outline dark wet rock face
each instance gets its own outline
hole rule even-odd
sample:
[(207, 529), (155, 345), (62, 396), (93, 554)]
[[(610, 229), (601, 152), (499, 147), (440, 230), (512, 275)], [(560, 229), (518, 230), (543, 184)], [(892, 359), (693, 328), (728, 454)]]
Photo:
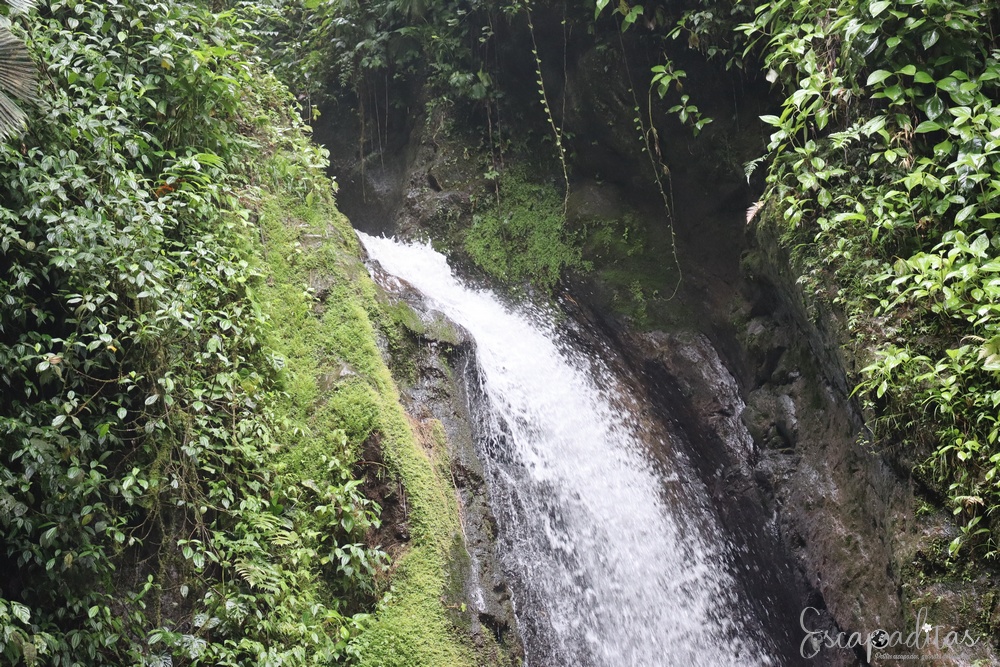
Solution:
[[(869, 446), (864, 422), (850, 395), (852, 360), (843, 356), (843, 326), (832, 312), (808, 318), (802, 294), (775, 239), (762, 232), (745, 265), (753, 267), (746, 279), (747, 312), (738, 330), (747, 406), (743, 419), (762, 451), (757, 468), (762, 482), (772, 489), (784, 540), (809, 588), (821, 595), (830, 617), (846, 632), (900, 631), (904, 641), (918, 625), (937, 629), (942, 645), (948, 632), (958, 630), (959, 637), (977, 621), (978, 598), (985, 595), (991, 609), (995, 602), (995, 581), (985, 572), (961, 581), (935, 581), (933, 562), (942, 563), (947, 543), (957, 534), (954, 526), (943, 512), (920, 508), (905, 452), (879, 451)], [(886, 652), (932, 656), (946, 655), (957, 664), (997, 664), (996, 639), (978, 629), (970, 632), (981, 640), (974, 646), (954, 646), (942, 652), (931, 643), (920, 649), (900, 645)], [(838, 649), (834, 656), (844, 661), (845, 650)]]
[[(646, 334), (624, 334), (637, 343), (626, 348), (634, 351), (635, 363), (644, 365), (649, 376), (657, 378), (656, 389), (661, 402), (680, 415), (685, 428), (695, 434), (703, 449), (693, 455), (734, 544), (779, 565), (769, 578), (762, 572), (753, 572), (754, 592), (771, 609), (785, 611), (780, 620), (788, 633), (787, 657), (801, 659), (801, 643), (806, 634), (800, 629), (800, 615), (805, 606), (817, 609), (807, 617), (807, 627), (835, 635), (842, 631), (835, 609), (828, 609), (828, 599), (837, 600), (840, 593), (814, 574), (818, 539), (826, 540), (825, 549), (844, 536), (823, 529), (817, 507), (800, 492), (815, 489), (816, 473), (796, 448), (796, 443), (830, 442), (831, 429), (841, 425), (816, 420), (816, 406), (802, 406), (801, 391), (805, 383), (800, 371), (792, 370), (786, 378), (790, 384), (765, 384), (748, 393), (731, 371), (706, 335), (689, 332), (673, 333), (654, 332)], [(850, 650), (822, 647), (810, 664), (854, 665), (858, 657)], [(832, 402), (826, 407), (836, 413), (839, 408)], [(851, 437), (850, 430), (842, 431), (841, 436)]]
[[(809, 589), (784, 545), (773, 500), (756, 474), (761, 452), (742, 419), (746, 408), (739, 383), (727, 368), (710, 339), (698, 332), (636, 332), (583, 304), (581, 299), (565, 303), (572, 320), (567, 326), (583, 346), (592, 350), (611, 349), (622, 365), (614, 371), (625, 380), (645, 417), (644, 432), (667, 431), (675, 436), (669, 441), (680, 443), (706, 488), (716, 517), (729, 543), (733, 573), (739, 583), (742, 595), (777, 649), (781, 665), (840, 664), (823, 654), (808, 662), (799, 656), (798, 618), (804, 599), (817, 598), (822, 607), (821, 596)], [(826, 614), (818, 622), (835, 627)], [(664, 454), (654, 450), (649, 453), (653, 460)], [(664, 441), (653, 436), (649, 442)]]

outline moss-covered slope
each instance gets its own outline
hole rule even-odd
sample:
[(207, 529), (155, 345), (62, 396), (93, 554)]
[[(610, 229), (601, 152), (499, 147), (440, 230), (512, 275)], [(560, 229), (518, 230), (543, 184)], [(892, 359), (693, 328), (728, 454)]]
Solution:
[(279, 457), (279, 469), (305, 476), (330, 449), (328, 433), (346, 433), (345, 457), (358, 458), (366, 441), (376, 443), (389, 475), (403, 485), (409, 536), (393, 565), (388, 589), (373, 618), (351, 646), (361, 665), (439, 666), (476, 664), (473, 651), (456, 632), (442, 603), (451, 546), (461, 538), (457, 504), (448, 475), (447, 451), (427, 451), (435, 444), (419, 442), (399, 402), (398, 391), (376, 344), (374, 321), (384, 320), (374, 287), (358, 257), (358, 243), (346, 219), (332, 208), (273, 199), (262, 211), (268, 280), (261, 297), (275, 324), (275, 345), (287, 358), (288, 397), (283, 410), (302, 430), (302, 438)]

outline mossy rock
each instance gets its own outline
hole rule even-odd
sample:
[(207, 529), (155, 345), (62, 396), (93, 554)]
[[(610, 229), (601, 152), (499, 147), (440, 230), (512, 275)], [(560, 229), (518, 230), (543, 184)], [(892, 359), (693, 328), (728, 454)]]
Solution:
[[(400, 403), (398, 390), (377, 344), (377, 331), (402, 327), (420, 336), (437, 329), (439, 337), (458, 340), (443, 322), (424, 323), (405, 303), (390, 304), (372, 282), (359, 258), (360, 249), (347, 221), (328, 201), (306, 205), (277, 199), (266, 205), (261, 218), (267, 251), (262, 270), (268, 276), (260, 298), (274, 324), (275, 346), (285, 357), (284, 380), (287, 397), (283, 411), (300, 429), (302, 440), (277, 454), (275, 465), (282, 474), (319, 479), (322, 455), (358, 458), (367, 442), (377, 441), (387, 472), (405, 488), (409, 542), (394, 562), (388, 591), (375, 609), (373, 619), (350, 644), (359, 664), (386, 667), (456, 667), (487, 664), (444, 603), (453, 580), (456, 541), (463, 545), (455, 491), (445, 465), (441, 466), (443, 442), (431, 443), (430, 451), (419, 442)], [(324, 434), (343, 430), (348, 439), (340, 451), (332, 451)]]

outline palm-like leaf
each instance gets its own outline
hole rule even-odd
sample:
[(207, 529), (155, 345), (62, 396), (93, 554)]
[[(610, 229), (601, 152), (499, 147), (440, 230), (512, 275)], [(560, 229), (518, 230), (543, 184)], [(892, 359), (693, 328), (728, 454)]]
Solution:
[(37, 4), (37, 0), (7, 0), (9, 4), (15, 12), (26, 12), (33, 8)]
[(7, 29), (0, 28), (0, 89), (21, 99), (29, 101), (35, 99), (37, 71), (24, 44)]
[[(14, 100), (29, 101), (35, 100), (37, 79), (37, 71), (24, 44), (5, 27), (0, 26), (0, 141), (5, 141), (25, 124), (26, 115)], [(8, 0), (8, 4), (16, 11), (26, 11), (35, 5), (35, 0)]]

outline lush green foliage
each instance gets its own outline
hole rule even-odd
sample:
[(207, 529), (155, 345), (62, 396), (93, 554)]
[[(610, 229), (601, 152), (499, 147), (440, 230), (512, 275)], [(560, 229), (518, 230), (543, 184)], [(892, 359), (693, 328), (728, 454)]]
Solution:
[(468, 16), (486, 9), (487, 3), (460, 3), (454, 0), (382, 0), (374, 3), (340, 2), (325, 0), (245, 0), (236, 4), (252, 9), (257, 18), (257, 31), (270, 63), (295, 92), (304, 95), (329, 96), (338, 85), (357, 92), (361, 114), (365, 113), (364, 105), (371, 104), (373, 117), (390, 93), (387, 89), (389, 82), (414, 77), (428, 77), (443, 97), (451, 94), (462, 98), (483, 99), (492, 83), (486, 73), (476, 69), (474, 54), (493, 36), (484, 24), (479, 35), (469, 36)]
[[(310, 416), (289, 411), (287, 375), (301, 368), (285, 345), (302, 323), (272, 323), (263, 313), (276, 305), (261, 283), (272, 269), (259, 261), (257, 216), (275, 196), (300, 199), (332, 216), (330, 185), (320, 172), (324, 159), (289, 117), (290, 101), (284, 88), (243, 55), (242, 29), (235, 13), (215, 14), (195, 3), (54, 1), (44, 4), (25, 38), (34, 54), (48, 65), (48, 83), (23, 146), (0, 145), (0, 385), (0, 526), (0, 633), (5, 660), (30, 664), (325, 664), (357, 653), (350, 642), (365, 624), (386, 555), (367, 541), (379, 508), (363, 497), (351, 469), (359, 444), (347, 427), (317, 429)], [(311, 296), (279, 295), (282, 306), (310, 313)], [(304, 439), (317, 455), (297, 459), (289, 453)]]
[[(418, 442), (400, 405), (398, 392), (375, 341), (375, 326), (395, 339), (393, 318), (384, 311), (366, 271), (357, 256), (357, 241), (346, 220), (327, 211), (285, 200), (271, 200), (264, 209), (262, 223), (271, 277), (261, 289), (275, 328), (273, 345), (285, 353), (285, 392), (277, 412), (291, 420), (296, 436), (294, 444), (275, 457), (275, 469), (317, 479), (322, 476), (331, 447), (329, 433), (344, 433), (350, 446), (340, 461), (354, 460), (362, 443), (375, 443), (384, 463), (378, 466), (393, 487), (399, 482), (405, 491), (406, 520), (411, 537), (405, 549), (396, 549), (390, 581), (378, 576), (380, 598), (373, 618), (355, 617), (364, 630), (351, 638), (350, 655), (358, 664), (385, 667), (392, 665), (432, 665), (446, 667), (484, 663), (457, 629), (442, 603), (452, 560), (450, 548), (461, 536), (458, 510), (450, 480), (450, 458), (444, 441)], [(382, 555), (360, 542), (339, 547), (352, 559), (339, 564), (369, 574)], [(338, 504), (328, 504), (318, 512), (337, 512)], [(448, 604), (457, 605), (462, 601), (448, 598)], [(344, 485), (356, 491), (356, 481)], [(351, 594), (341, 586), (340, 597)]]
[(773, 129), (766, 201), (772, 216), (783, 220), (811, 270), (804, 283), (818, 290), (825, 288), (824, 272), (833, 272), (844, 289), (834, 297), (848, 312), (853, 336), (879, 353), (865, 369), (859, 390), (875, 416), (884, 442), (902, 437), (924, 461), (917, 469), (920, 478), (946, 497), (965, 528), (950, 548), (955, 555), (965, 543), (978, 554), (997, 555), (1000, 497), (1000, 375), (1000, 264), (995, 260), (1000, 242), (1000, 108), (1000, 54), (993, 27), (999, 17), (996, 3), (946, 0), (886, 0), (828, 3), (781, 0), (758, 6), (755, 19), (742, 28), (763, 52), (770, 79), (779, 82), (787, 94), (780, 114), (763, 118)]
[[(436, 139), (449, 131), (446, 119), (470, 121), (482, 129), (487, 142), (476, 149), (489, 154), (489, 163), (482, 168), (487, 181), (504, 182), (494, 191), (504, 212), (480, 212), (465, 244), (473, 259), (490, 274), (510, 281), (537, 281), (538, 287), (551, 288), (563, 268), (580, 266), (578, 243), (563, 229), (569, 198), (575, 136), (565, 129), (572, 51), (580, 48), (578, 33), (586, 33), (604, 49), (625, 49), (617, 25), (595, 25), (590, 7), (504, 0), (454, 4), (451, 0), (417, 1), (380, 0), (368, 4), (351, 2), (258, 0), (244, 3), (263, 17), (260, 32), (269, 50), (271, 62), (291, 80), (304, 98), (323, 92), (358, 113), (360, 162), (363, 179), (366, 165), (380, 159), (389, 142), (390, 128), (400, 131), (400, 107), (406, 106), (408, 119), (425, 112), (425, 128)], [(630, 84), (638, 140), (650, 157), (651, 176), (658, 183), (668, 218), (671, 214), (669, 171), (662, 161), (660, 139), (652, 123), (655, 97), (697, 136), (713, 119), (704, 117), (682, 84), (687, 74), (664, 56), (637, 93)], [(533, 151), (537, 141), (547, 142), (546, 151), (558, 160), (563, 174), (562, 221), (549, 215), (547, 198), (531, 203), (516, 194), (523, 175), (507, 172), (506, 158), (522, 150), (533, 165), (547, 158)], [(668, 43), (681, 37), (682, 31), (717, 26), (710, 7), (656, 7), (645, 13), (642, 6), (623, 2), (611, 8), (624, 31), (642, 16), (646, 25), (657, 29), (650, 43)], [(705, 47), (713, 54), (724, 52), (705, 36)], [(516, 80), (506, 77), (506, 68), (525, 74)], [(532, 207), (542, 216), (534, 226), (529, 216)], [(528, 67), (534, 70), (534, 81), (526, 80)], [(553, 40), (554, 30), (562, 31), (562, 40)], [(739, 2), (727, 10), (739, 15)], [(290, 4), (284, 16), (276, 7)]]

